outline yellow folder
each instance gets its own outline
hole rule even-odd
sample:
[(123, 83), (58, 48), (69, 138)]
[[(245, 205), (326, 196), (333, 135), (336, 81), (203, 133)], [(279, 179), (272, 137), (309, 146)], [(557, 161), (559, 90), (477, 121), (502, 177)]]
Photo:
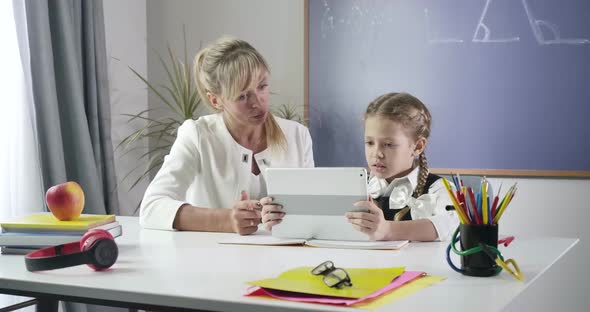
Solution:
[(50, 213), (36, 213), (4, 222), (0, 222), (0, 226), (4, 229), (18, 228), (21, 229), (37, 229), (42, 230), (46, 229), (59, 230), (88, 230), (98, 226), (113, 222), (115, 221), (115, 215), (81, 215), (78, 219), (70, 221), (61, 221), (56, 218)]
[(446, 279), (446, 277), (436, 276), (430, 276), (426, 275), (428, 276), (421, 277), (402, 286), (392, 291), (373, 300), (368, 301), (353, 305), (353, 307), (371, 310), (375, 310), (395, 301), (408, 296), (422, 289), (440, 282)]
[(321, 275), (316, 276), (311, 273), (312, 267), (300, 267), (284, 272), (275, 278), (264, 279), (250, 282), (248, 284), (266, 288), (303, 293), (330, 296), (349, 298), (362, 298), (388, 285), (392, 280), (400, 275), (405, 271), (405, 267), (379, 268), (345, 268), (350, 278), (353, 285), (351, 287), (333, 288), (326, 286)]

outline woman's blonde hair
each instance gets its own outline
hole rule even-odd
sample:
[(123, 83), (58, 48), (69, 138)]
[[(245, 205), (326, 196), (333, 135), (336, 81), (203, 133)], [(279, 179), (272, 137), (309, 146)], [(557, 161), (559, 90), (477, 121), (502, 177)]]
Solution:
[[(365, 114), (365, 121), (368, 117), (377, 116), (381, 116), (402, 124), (406, 134), (415, 140), (417, 140), (421, 137), (428, 139), (431, 129), (432, 118), (430, 113), (426, 106), (417, 98), (407, 93), (388, 93), (378, 97), (369, 104)], [(420, 167), (418, 184), (414, 192), (416, 198), (424, 193), (424, 188), (429, 172), (425, 151), (421, 152), (418, 162)]]
[[(258, 82), (258, 78), (265, 72), (270, 72), (269, 67), (262, 55), (247, 42), (242, 40), (230, 37), (222, 37), (199, 51), (195, 57), (194, 66), (194, 76), (199, 94), (203, 100), (211, 105), (206, 92), (210, 92), (224, 99), (233, 101), (245, 90), (253, 84)], [(269, 113), (264, 125), (267, 147), (286, 149), (286, 140), (284, 134), (273, 115)]]

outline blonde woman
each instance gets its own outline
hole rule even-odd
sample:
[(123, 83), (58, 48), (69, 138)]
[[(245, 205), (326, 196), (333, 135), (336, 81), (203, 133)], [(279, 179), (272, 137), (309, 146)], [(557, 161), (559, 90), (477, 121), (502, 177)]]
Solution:
[(201, 98), (215, 109), (216, 113), (185, 122), (179, 127), (177, 137), (161, 168), (146, 191), (140, 208), (140, 222), (143, 227), (155, 229), (224, 232), (235, 232), (243, 235), (255, 233), (261, 221), (261, 201), (268, 203), (273, 201), (266, 196), (265, 167), (314, 167), (311, 138), (308, 129), (298, 123), (273, 116), (269, 111), (269, 66), (260, 53), (245, 41), (233, 38), (223, 37), (198, 52), (195, 58), (194, 76)]

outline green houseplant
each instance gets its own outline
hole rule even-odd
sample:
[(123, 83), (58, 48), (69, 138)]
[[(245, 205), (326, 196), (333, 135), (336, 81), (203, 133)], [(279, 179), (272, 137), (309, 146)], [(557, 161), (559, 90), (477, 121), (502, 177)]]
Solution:
[(289, 102), (290, 103), (284, 103), (277, 106), (271, 106), (271, 111), (275, 116), (290, 120), (296, 121), (302, 124), (307, 126), (307, 122), (302, 116), (302, 108), (295, 105)]
[(139, 165), (128, 172), (122, 180), (128, 179), (131, 174), (140, 169), (144, 169), (133, 182), (129, 189), (133, 188), (144, 179), (149, 178), (159, 170), (175, 139), (177, 129), (185, 120), (198, 118), (201, 105), (201, 100), (194, 84), (192, 71), (193, 65), (188, 59), (186, 40), (186, 32), (183, 26), (184, 54), (182, 59), (178, 58), (169, 46), (167, 50), (168, 54), (166, 59), (158, 54), (159, 61), (166, 74), (167, 79), (162, 83), (155, 83), (150, 81), (143, 75), (131, 67), (128, 68), (145, 84), (149, 91), (154, 94), (159, 101), (164, 104), (160, 109), (164, 111), (164, 117), (154, 117), (151, 113), (158, 109), (147, 109), (135, 114), (122, 114), (128, 118), (127, 122), (130, 123), (136, 120), (144, 120), (146, 124), (125, 137), (117, 147), (125, 149), (125, 154), (131, 151), (146, 148), (140, 142), (150, 141), (147, 151), (137, 160), (148, 159), (147, 168)]

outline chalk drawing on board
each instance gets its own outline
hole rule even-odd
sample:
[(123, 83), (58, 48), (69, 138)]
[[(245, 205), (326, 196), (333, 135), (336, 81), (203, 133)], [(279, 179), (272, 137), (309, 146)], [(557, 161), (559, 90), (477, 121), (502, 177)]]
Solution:
[(347, 8), (344, 13), (340, 12), (341, 16), (331, 8), (327, 0), (324, 0), (322, 7), (322, 15), (320, 29), (322, 38), (326, 38), (330, 33), (340, 31), (349, 31), (354, 34), (362, 34), (368, 31), (374, 31), (376, 26), (384, 24), (384, 21), (390, 23), (394, 20), (390, 17), (386, 20), (382, 13), (381, 13), (358, 4), (354, 4)]
[(326, 38), (329, 31), (333, 31), (334, 29), (334, 18), (331, 13), (331, 10), (327, 2), (328, 1), (324, 1), (324, 10), (321, 21), (321, 34), (322, 38)]
[(351, 9), (351, 16), (348, 20), (348, 24), (352, 26), (352, 31), (357, 34), (362, 32), (362, 24), (364, 13), (361, 9), (357, 4), (354, 4)]
[[(374, 2), (356, 2), (339, 13), (335, 12), (328, 0), (323, 0), (323, 11), (320, 26), (321, 38), (327, 38), (331, 32), (349, 31), (355, 34), (376, 31), (376, 26), (382, 26), (393, 22), (392, 16), (383, 16), (383, 11), (371, 6)], [(563, 37), (557, 24), (543, 19), (536, 18), (529, 4), (529, 0), (521, 0), (531, 31), (536, 41), (542, 45), (553, 45), (557, 44), (576, 45), (590, 44), (590, 38), (569, 38)], [(517, 36), (507, 37), (497, 36), (486, 21), (489, 13), (489, 9), (493, 4), (494, 0), (486, 0), (471, 39), (472, 43), (502, 43), (521, 42), (521, 37)], [(462, 39), (453, 37), (442, 37), (435, 32), (437, 28), (432, 26), (432, 20), (429, 9), (425, 7), (424, 14), (426, 26), (426, 36), (428, 44), (460, 44), (466, 42)]]
[[(558, 26), (550, 22), (543, 20), (537, 19), (534, 17), (527, 0), (521, 0), (526, 13), (530, 26), (537, 41), (540, 45), (563, 44), (577, 45), (584, 44), (589, 44), (590, 40), (583, 38), (561, 38), (561, 35)], [(542, 27), (552, 34), (552, 39), (548, 38), (546, 40)]]
[[(590, 171), (590, 144), (580, 144), (575, 137), (590, 137), (586, 120), (590, 113), (590, 90), (585, 82), (590, 81), (590, 44), (539, 44), (529, 21), (538, 21), (544, 40), (590, 38), (590, 0), (530, 0), (526, 2), (530, 8), (526, 11), (522, 1), (506, 0), (489, 1), (485, 14), (486, 1), (460, 0), (447, 1), (433, 0), (420, 1), (410, 0), (311, 0), (309, 4), (309, 99), (309, 127), (314, 140), (314, 156), (318, 166), (340, 166), (363, 165), (362, 116), (367, 103), (376, 96), (385, 92), (403, 90), (413, 93), (429, 105), (435, 121), (428, 154), (432, 168), (523, 170)], [(480, 18), (490, 32), (488, 39), (519, 37), (519, 41), (503, 43), (478, 43), (472, 41)], [(357, 4), (363, 13), (361, 21), (349, 24), (339, 22), (361, 17), (351, 10)], [(455, 39), (458, 43), (428, 44), (429, 35), (432, 39)], [(543, 22), (552, 23), (561, 33), (556, 37)], [(320, 29), (323, 15), (327, 36), (323, 38)], [(481, 27), (475, 39), (484, 40), (485, 30)], [(486, 128), (477, 134), (469, 130), (476, 127)], [(358, 34), (353, 27), (355, 23), (361, 26), (362, 33)], [(486, 115), (484, 122), (472, 116)], [(325, 12), (325, 2), (329, 7), (329, 13)], [(457, 126), (456, 119), (465, 121)], [(327, 17), (333, 17), (331, 26)], [(498, 150), (511, 151), (502, 154)], [(449, 5), (456, 2), (462, 6)], [(480, 141), (476, 137), (486, 137)]]
[(429, 12), (427, 8), (424, 11), (425, 20), (426, 24), (426, 28), (428, 36), (428, 43), (431, 44), (436, 44), (455, 43), (463, 43), (463, 39), (449, 38), (433, 38), (432, 32), (432, 28), (431, 26)]
[[(490, 3), (494, 0), (486, 0), (485, 6), (481, 15), (479, 21), (473, 36), (472, 42), (483, 43), (502, 43), (519, 41), (521, 39), (518, 37), (506, 38), (490, 39), (491, 34), (490, 30), (484, 22)], [(481, 30), (483, 30), (483, 38), (477, 38)]]

